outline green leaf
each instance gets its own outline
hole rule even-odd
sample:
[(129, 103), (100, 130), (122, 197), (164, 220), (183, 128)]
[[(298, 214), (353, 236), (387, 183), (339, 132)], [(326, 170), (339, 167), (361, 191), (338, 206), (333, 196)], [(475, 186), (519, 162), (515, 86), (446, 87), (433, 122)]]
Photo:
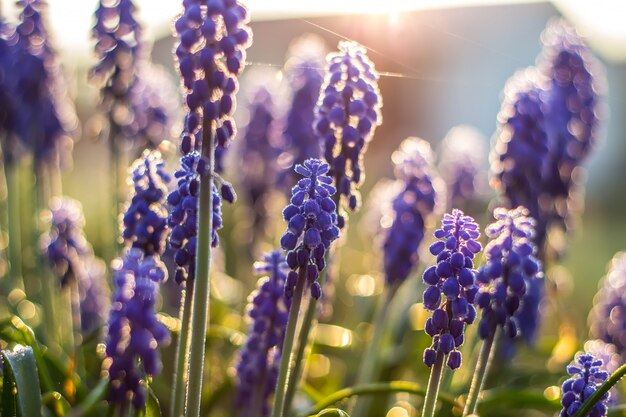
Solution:
[(146, 412), (145, 417), (162, 417), (161, 411), (160, 404), (152, 389), (149, 389), (149, 393), (146, 406)]
[(2, 351), (2, 357), (4, 364), (3, 391), (3, 402), (2, 417), (32, 417), (41, 416), (41, 397), (38, 374), (34, 356), (32, 348), (19, 345), (12, 351)]
[(346, 412), (340, 409), (333, 408), (331, 409), (326, 409), (316, 415), (319, 417), (351, 417)]

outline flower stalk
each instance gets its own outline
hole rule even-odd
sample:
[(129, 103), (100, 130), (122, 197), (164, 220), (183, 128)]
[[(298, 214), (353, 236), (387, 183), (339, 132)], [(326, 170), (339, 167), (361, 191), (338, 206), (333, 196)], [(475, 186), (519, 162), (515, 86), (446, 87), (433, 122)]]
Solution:
[(187, 380), (188, 371), (186, 366), (189, 353), (189, 335), (194, 285), (187, 285), (181, 298), (180, 315), (180, 328), (176, 350), (176, 362), (174, 374), (172, 394), (172, 401), (170, 411), (170, 415), (175, 417), (184, 415), (185, 395), (188, 379)]
[(298, 278), (292, 299), (282, 351), (281, 360), (272, 410), (272, 417), (284, 417), (286, 413), (285, 408), (285, 396), (288, 386), (286, 386), (292, 362), (292, 354), (298, 318), (304, 292), (306, 281), (306, 268), (302, 266), (299, 270)]
[(185, 417), (198, 417), (200, 413), (202, 386), (204, 368), (205, 336), (209, 315), (210, 299), (210, 263), (212, 251), (211, 246), (211, 232), (213, 228), (213, 209), (212, 188), (215, 154), (214, 156), (215, 141), (213, 121), (206, 118), (203, 123), (203, 135), (201, 147), (202, 156), (209, 159), (209, 174), (200, 177), (200, 189), (198, 199), (198, 235), (195, 265), (195, 277), (193, 285), (193, 298), (191, 320), (190, 351), (188, 365), (188, 390)]
[(434, 415), (438, 393), (446, 355), (442, 352), (438, 350), (435, 364), (432, 366), (423, 407), (422, 417), (433, 417)]
[(480, 392), (482, 391), (488, 372), (496, 350), (497, 345), (496, 341), (499, 334), (498, 327), (492, 331), (490, 336), (485, 339), (482, 344), (477, 363), (473, 376), (463, 413), (463, 417), (465, 417), (475, 413), (478, 405)]

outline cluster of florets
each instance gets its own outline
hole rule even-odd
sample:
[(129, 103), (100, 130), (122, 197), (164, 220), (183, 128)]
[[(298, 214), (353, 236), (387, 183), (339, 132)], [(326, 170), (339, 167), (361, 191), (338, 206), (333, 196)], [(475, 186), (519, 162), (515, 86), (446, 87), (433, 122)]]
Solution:
[(504, 91), (505, 97), (498, 118), (499, 128), (490, 157), (494, 186), (508, 199), (508, 206), (512, 208), (522, 206), (528, 209), (531, 217), (537, 221), (536, 242), (540, 246), (545, 234), (545, 220), (540, 202), (544, 199), (542, 185), (543, 178), (546, 173), (547, 159), (550, 147), (546, 130), (545, 103), (545, 90), (540, 87), (538, 75), (534, 70), (528, 69), (514, 75), (507, 83)]
[(62, 287), (73, 281), (81, 281), (84, 275), (84, 261), (93, 255), (93, 251), (86, 239), (83, 230), (85, 222), (80, 202), (69, 198), (52, 198), (48, 210), (44, 212), (44, 217), (49, 226), (47, 232), (42, 235), (41, 244), (41, 249), (46, 256), (52, 269), (59, 278)]
[(337, 224), (336, 206), (331, 197), (337, 191), (331, 184), (333, 179), (326, 175), (329, 170), (329, 165), (317, 159), (308, 159), (301, 165), (296, 165), (295, 171), (304, 177), (293, 188), (290, 203), (283, 211), (284, 220), (288, 222), (288, 229), (281, 239), (281, 247), (287, 251), (287, 262), (290, 269), (285, 286), (285, 292), (288, 298), (292, 296), (299, 277), (297, 270), (299, 268), (303, 273), (311, 290), (311, 296), (317, 299), (321, 296), (321, 288), (318, 282), (319, 272), (326, 266), (324, 257), (331, 244), (339, 235)]
[[(196, 252), (198, 211), (198, 198), (200, 190), (200, 177), (209, 175), (209, 166), (196, 150), (181, 157), (181, 168), (175, 171), (174, 175), (177, 180), (177, 187), (167, 196), (167, 202), (171, 207), (168, 222), (171, 232), (169, 238), (169, 244), (176, 251), (174, 259), (177, 265), (175, 279), (179, 284), (195, 277), (195, 260)], [(211, 245), (215, 248), (218, 244), (218, 236), (217, 231), (222, 227), (221, 206), (221, 200), (216, 187), (213, 183), (211, 192), (213, 212), (212, 216)]]
[[(12, 125), (17, 135), (32, 152), (39, 169), (43, 163), (64, 165), (71, 154), (66, 150), (71, 150), (72, 142), (67, 132), (77, 124), (75, 111), (67, 95), (67, 89), (63, 83), (61, 71), (50, 43), (42, 14), (47, 6), (43, 0), (21, 0), (16, 3), (20, 8), (20, 22), (17, 26), (14, 34), (9, 37), (10, 48), (6, 50), (12, 55), (6, 58), (10, 61), (10, 68), (5, 75), (11, 79), (13, 101), (15, 113)], [(14, 151), (9, 146), (9, 152)]]
[(539, 59), (538, 66), (547, 79), (549, 94), (547, 101), (547, 110), (546, 127), (551, 138), (551, 152), (549, 164), (549, 175), (545, 179), (546, 190), (552, 195), (567, 198), (574, 181), (572, 174), (574, 170), (588, 155), (596, 143), (598, 138), (600, 100), (598, 95), (603, 87), (600, 81), (603, 77), (600, 65), (573, 27), (562, 19), (551, 20), (542, 35), (543, 51)]
[(613, 258), (610, 264), (608, 273), (603, 280), (600, 290), (594, 299), (594, 305), (589, 318), (591, 333), (594, 337), (601, 339), (608, 343), (615, 345), (621, 355), (626, 359), (626, 253), (618, 252)]
[(446, 213), (443, 218), (442, 227), (434, 232), (434, 236), (441, 240), (430, 245), (430, 252), (437, 257), (437, 265), (429, 268), (424, 272), (423, 281), (429, 286), (424, 293), (423, 300), (425, 308), (434, 314), (426, 321), (425, 332), (433, 338), (433, 345), (424, 351), (424, 363), (430, 367), (435, 363), (438, 353), (448, 355), (447, 365), (453, 370), (461, 366), (461, 354), (457, 349), (464, 343), (464, 326), (475, 321), (476, 311), (473, 305), (475, 296), (478, 290), (474, 282), (475, 274), (473, 258), (483, 249), (477, 240), (480, 236), (478, 225), (473, 218), (465, 215), (462, 211), (454, 209), (451, 214)]
[(162, 254), (164, 250), (164, 242), (166, 234), (168, 213), (164, 206), (167, 186), (171, 179), (169, 174), (165, 170), (165, 164), (158, 151), (146, 151), (132, 166), (129, 181), (133, 186), (134, 193), (122, 219), (123, 226), (122, 237), (126, 245), (141, 249), (147, 255)]
[(432, 152), (429, 144), (424, 139), (410, 138), (403, 141), (398, 151), (393, 154), (392, 158), (396, 166), (396, 175), (401, 186), (401, 191), (392, 199), (393, 222), (386, 232), (383, 245), (385, 281), (388, 285), (395, 287), (404, 281), (408, 276), (418, 260), (418, 248), (424, 237), (425, 221), (435, 208), (437, 194), (433, 182)]
[(167, 277), (165, 267), (157, 256), (145, 256), (140, 249), (130, 247), (122, 260), (117, 260), (114, 269), (114, 294), (110, 312), (106, 342), (106, 353), (109, 362), (108, 375), (110, 383), (109, 396), (110, 401), (122, 403), (130, 400), (135, 408), (140, 409), (145, 405), (147, 392), (145, 377), (159, 375), (161, 367), (159, 348), (168, 342), (170, 336), (167, 327), (158, 320), (155, 309), (158, 287)]
[[(380, 111), (382, 103), (377, 83), (378, 77), (373, 64), (367, 57), (364, 48), (356, 43), (343, 41), (339, 45), (339, 52), (328, 55), (328, 71), (316, 109), (317, 117), (315, 128), (323, 141), (324, 157), (331, 167), (329, 174), (335, 179), (339, 194), (347, 197), (349, 209), (354, 210), (359, 206), (359, 198), (355, 187), (359, 186), (364, 178), (362, 159), (367, 146), (371, 139), (376, 125), (382, 122)], [(339, 227), (343, 227), (344, 221), (340, 216)]]
[(247, 313), (250, 320), (249, 330), (247, 339), (241, 350), (240, 357), (236, 367), (238, 382), (237, 392), (235, 402), (242, 416), (248, 415), (257, 404), (255, 402), (256, 396), (262, 396), (262, 416), (268, 415), (269, 409), (268, 399), (275, 390), (274, 369), (278, 366), (280, 351), (284, 337), (290, 303), (283, 293), (288, 269), (283, 251), (274, 251), (265, 255), (263, 261), (255, 265), (255, 272), (266, 276), (259, 280), (257, 290), (250, 295)]
[(520, 333), (521, 328), (517, 314), (520, 305), (525, 301), (527, 288), (531, 285), (532, 280), (540, 279), (540, 264), (536, 257), (536, 247), (533, 242), (534, 230), (534, 220), (528, 217), (528, 211), (522, 207), (511, 210), (499, 208), (493, 211), (496, 222), (488, 226), (485, 233), (491, 239), (484, 250), (486, 261), (475, 276), (480, 289), (476, 297), (476, 305), (484, 311), (479, 325), (479, 336), (484, 339), (493, 336), (497, 326), (502, 327), (506, 335), (512, 339)]
[(195, 134), (201, 126), (211, 127), (211, 122), (215, 122), (215, 134), (218, 146), (226, 148), (228, 140), (234, 135), (234, 125), (230, 117), (234, 109), (235, 94), (238, 87), (237, 76), (245, 65), (245, 50), (251, 43), (251, 33), (247, 24), (249, 17), (246, 8), (236, 0), (183, 0), (184, 11), (175, 22), (175, 28), (180, 40), (175, 52), (178, 60), (178, 66), (186, 92), (186, 102), (189, 109), (181, 144), (181, 149), (184, 154), (200, 148)]
[(321, 154), (320, 141), (313, 127), (315, 119), (315, 108), (323, 81), (322, 69), (324, 65), (325, 49), (323, 42), (313, 35), (305, 35), (290, 46), (284, 72), (292, 91), (291, 100), (284, 122), (283, 138), (285, 142), (284, 146), (288, 157), (283, 156), (280, 160), (288, 160), (282, 165), (283, 170), (279, 182), (289, 188), (297, 181), (292, 167), (296, 164), (300, 164), (310, 158), (319, 158)]
[[(559, 417), (573, 417), (585, 401), (596, 392), (599, 387), (609, 376), (603, 365), (603, 361), (596, 358), (591, 354), (587, 353), (583, 353), (578, 356), (573, 364), (567, 366), (567, 373), (573, 375), (562, 384), (562, 392), (561, 403), (563, 407)], [(587, 415), (589, 417), (599, 417), (606, 416), (607, 410), (607, 404), (610, 394), (607, 392), (595, 406), (591, 410)]]
[[(135, 17), (136, 8), (132, 0), (121, 0), (114, 2), (100, 0), (95, 13), (95, 24), (92, 30), (92, 34), (96, 41), (95, 52), (100, 61), (91, 69), (91, 76), (103, 84), (103, 100), (107, 106), (111, 106), (110, 110), (114, 121), (119, 125), (125, 125), (121, 120), (116, 120), (116, 115), (126, 114), (130, 92), (137, 80), (136, 67), (140, 46), (141, 27)], [(116, 106), (126, 106), (120, 108)]]
[(438, 166), (441, 175), (447, 186), (447, 193), (448, 207), (458, 207), (477, 200), (484, 192), (481, 186), (485, 178), (485, 140), (481, 133), (471, 126), (456, 126), (450, 130), (442, 141), (439, 154), (440, 158)]

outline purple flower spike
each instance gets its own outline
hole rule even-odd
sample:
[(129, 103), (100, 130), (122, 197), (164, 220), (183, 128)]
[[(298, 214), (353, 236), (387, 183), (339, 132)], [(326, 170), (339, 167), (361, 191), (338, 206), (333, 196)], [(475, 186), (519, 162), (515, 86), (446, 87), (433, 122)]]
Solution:
[(608, 343), (615, 345), (622, 358), (626, 358), (626, 298), (624, 294), (626, 294), (626, 253), (620, 252), (615, 255), (610, 263), (607, 275), (603, 278), (600, 290), (594, 299), (594, 306), (589, 316), (589, 320), (591, 335)]
[[(582, 405), (599, 387), (609, 376), (604, 365), (602, 360), (598, 359), (589, 353), (583, 353), (578, 356), (574, 362), (567, 367), (567, 373), (573, 375), (562, 384), (562, 392), (561, 403), (563, 407), (559, 417), (571, 417), (579, 410)], [(608, 403), (610, 394), (607, 392), (602, 398), (591, 410), (587, 416), (592, 417), (601, 417), (606, 416)]]
[(307, 34), (295, 41), (290, 45), (284, 71), (292, 91), (291, 100), (285, 120), (283, 133), (285, 152), (279, 160), (282, 170), (279, 179), (279, 183), (289, 189), (297, 182), (296, 174), (293, 170), (293, 165), (302, 164), (307, 158), (321, 158), (320, 141), (314, 129), (315, 109), (324, 77), (322, 71), (326, 50), (323, 40), (314, 35)]
[(549, 138), (546, 132), (546, 119), (545, 112), (546, 91), (540, 87), (543, 81), (540, 75), (532, 68), (517, 73), (507, 82), (504, 92), (505, 96), (498, 118), (499, 127), (495, 137), (490, 160), (493, 177), (492, 184), (506, 199), (506, 206), (512, 208), (522, 206), (527, 208), (531, 217), (537, 221), (535, 241), (538, 247), (542, 247), (546, 232), (547, 222), (546, 214), (539, 203), (551, 197), (544, 194), (542, 184), (543, 178), (547, 174), (549, 146)]
[(231, 118), (235, 105), (235, 94), (238, 88), (237, 77), (245, 66), (246, 49), (251, 45), (252, 35), (247, 23), (249, 18), (247, 9), (238, 1), (184, 0), (183, 4), (184, 10), (175, 23), (175, 28), (179, 41), (175, 51), (179, 69), (183, 82), (188, 110), (181, 145), (182, 152), (186, 154), (200, 149), (199, 138), (196, 134), (203, 125), (215, 128), (216, 145), (220, 148), (226, 148), (230, 139), (234, 136), (234, 123)]
[[(195, 264), (198, 215), (197, 211), (200, 188), (200, 175), (208, 175), (208, 167), (198, 152), (195, 151), (181, 157), (181, 168), (175, 171), (174, 175), (177, 180), (177, 187), (167, 196), (167, 202), (171, 209), (169, 214), (168, 225), (171, 230), (169, 237), (169, 245), (176, 251), (174, 259), (177, 265), (175, 276), (176, 283), (182, 284), (188, 279), (194, 280), (195, 274)], [(212, 246), (216, 247), (219, 242), (217, 231), (222, 228), (221, 201), (217, 188), (213, 182), (212, 187), (213, 211)]]
[(425, 364), (431, 367), (438, 351), (448, 355), (448, 366), (453, 370), (461, 365), (461, 356), (457, 349), (463, 344), (465, 324), (471, 324), (475, 320), (476, 314), (474, 303), (477, 290), (474, 280), (476, 272), (473, 268), (473, 258), (483, 249), (477, 240), (480, 235), (478, 225), (472, 217), (467, 216), (460, 210), (454, 209), (451, 214), (444, 214), (441, 228), (435, 231), (434, 236), (441, 240), (431, 245), (430, 252), (437, 257), (437, 265), (429, 268), (424, 272), (423, 280), (429, 286), (424, 293), (423, 300), (425, 308), (434, 314), (426, 321), (425, 332), (433, 338), (433, 343), (424, 353)]
[(114, 278), (115, 290), (108, 323), (108, 333), (105, 344), (109, 367), (108, 371), (110, 384), (109, 401), (120, 404), (130, 400), (137, 410), (145, 406), (147, 392), (145, 378), (160, 374), (161, 366), (159, 348), (168, 343), (170, 337), (169, 330), (157, 318), (155, 308), (159, 284), (165, 280), (167, 273), (165, 267), (157, 257), (145, 257), (141, 249), (131, 248), (126, 253), (123, 260), (116, 260)]
[(299, 278), (296, 270), (306, 268), (307, 285), (311, 288), (311, 294), (317, 299), (321, 294), (321, 289), (317, 280), (320, 272), (325, 266), (325, 253), (329, 249), (331, 242), (339, 237), (339, 229), (337, 223), (336, 207), (331, 197), (335, 194), (336, 190), (331, 184), (333, 179), (326, 175), (329, 169), (329, 165), (317, 159), (308, 159), (301, 165), (296, 165), (295, 171), (303, 177), (293, 188), (290, 203), (283, 211), (284, 220), (288, 223), (288, 229), (281, 239), (281, 247), (287, 251), (287, 263), (291, 271), (286, 281), (285, 290), (286, 295), (290, 299)]
[(523, 329), (536, 328), (537, 324), (528, 323), (520, 324), (520, 320), (524, 320), (528, 317), (518, 315), (519, 308), (527, 301), (527, 289), (535, 285), (532, 281), (542, 279), (541, 265), (536, 256), (537, 250), (533, 242), (534, 232), (534, 220), (528, 217), (528, 211), (522, 207), (512, 210), (497, 208), (494, 212), (495, 222), (487, 227), (486, 234), (491, 239), (484, 250), (486, 261), (475, 276), (479, 287), (479, 292), (476, 297), (476, 303), (483, 311), (479, 326), (479, 336), (484, 339), (491, 337), (498, 326), (502, 328), (508, 337), (513, 338), (519, 335)]
[[(339, 52), (327, 56), (328, 70), (317, 106), (315, 128), (323, 143), (323, 152), (325, 160), (330, 164), (329, 176), (333, 177), (339, 193), (347, 198), (349, 210), (355, 211), (359, 205), (359, 197), (356, 189), (365, 178), (362, 159), (368, 144), (371, 140), (376, 126), (382, 123), (381, 113), (382, 101), (377, 83), (378, 77), (373, 64), (366, 55), (365, 48), (356, 43), (343, 41), (339, 44)], [(340, 219), (340, 226), (344, 224)]]
[(290, 301), (284, 296), (284, 289), (288, 268), (282, 251), (274, 251), (265, 255), (264, 260), (254, 265), (256, 273), (265, 275), (258, 282), (257, 288), (248, 298), (249, 302), (247, 310), (247, 315), (250, 323), (247, 339), (239, 354), (239, 358), (236, 366), (237, 378), (237, 392), (235, 398), (235, 403), (239, 415), (244, 416), (250, 415), (254, 407), (259, 405), (255, 400), (259, 395), (263, 397), (261, 415), (265, 417), (269, 414), (270, 405), (269, 400), (274, 392), (287, 320), (289, 311)]
[(46, 256), (52, 269), (59, 278), (61, 286), (67, 285), (75, 279), (79, 284), (85, 277), (85, 269), (84, 262), (93, 256), (93, 249), (86, 239), (83, 230), (85, 222), (81, 205), (78, 201), (68, 198), (54, 198), (50, 201), (49, 210), (44, 212), (44, 217), (49, 226), (48, 231), (42, 235), (40, 244), (42, 251)]
[(597, 143), (600, 121), (599, 117), (601, 100), (599, 95), (603, 92), (605, 82), (601, 64), (596, 59), (575, 29), (563, 19), (553, 19), (548, 24), (542, 35), (543, 51), (539, 59), (538, 67), (548, 80), (549, 96), (547, 100), (548, 116), (546, 120), (546, 127), (551, 139), (549, 174), (546, 178), (545, 190), (555, 197), (568, 198), (571, 187), (574, 183), (573, 171), (583, 162)]
[(424, 139), (410, 138), (402, 142), (398, 151), (393, 154), (392, 159), (396, 165), (396, 175), (402, 189), (392, 200), (393, 220), (391, 225), (385, 232), (383, 247), (384, 253), (384, 267), (386, 284), (395, 287), (406, 279), (418, 261), (418, 248), (424, 237), (425, 219), (432, 214), (435, 208), (437, 193), (433, 184), (434, 179), (432, 163), (432, 152), (429, 144)]
[(170, 176), (165, 170), (165, 165), (159, 152), (146, 150), (140, 159), (135, 161), (131, 169), (130, 181), (134, 188), (134, 193), (122, 219), (123, 226), (122, 235), (126, 245), (141, 249), (147, 256), (163, 253), (167, 227), (167, 212), (164, 206), (167, 189), (167, 185), (170, 181)]

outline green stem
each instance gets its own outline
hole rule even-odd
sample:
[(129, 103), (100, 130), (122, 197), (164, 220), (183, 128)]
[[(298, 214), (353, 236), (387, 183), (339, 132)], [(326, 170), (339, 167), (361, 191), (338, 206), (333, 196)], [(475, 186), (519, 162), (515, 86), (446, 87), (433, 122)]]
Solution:
[(110, 261), (118, 255), (120, 248), (118, 237), (119, 225), (119, 211), (121, 202), (119, 190), (120, 184), (120, 177), (119, 172), (120, 168), (119, 153), (119, 148), (116, 144), (119, 139), (119, 130), (116, 123), (114, 122), (112, 114), (109, 114), (109, 126), (108, 134), (109, 154), (110, 170), (109, 174), (110, 182), (110, 195), (112, 199), (110, 203), (111, 205), (109, 214), (112, 224), (111, 233), (112, 231), (111, 239), (112, 245), (109, 249), (111, 252), (108, 257)]
[(575, 413), (573, 417), (583, 417), (588, 415), (588, 414), (593, 408), (611, 388), (619, 382), (626, 374), (626, 364), (624, 364), (614, 372), (610, 376), (600, 387), (600, 388), (589, 397), (583, 404), (579, 410)]
[(24, 284), (22, 276), (22, 263), (21, 228), (20, 221), (21, 213), (20, 209), (19, 194), (20, 184), (17, 172), (18, 167), (14, 164), (9, 165), (5, 163), (5, 172), (7, 188), (8, 222), (8, 234), (9, 238), (8, 243), (10, 288), (20, 288), (24, 289)]
[[(357, 376), (356, 383), (358, 385), (369, 383), (377, 382), (380, 365), (379, 360), (381, 349), (381, 345), (385, 331), (385, 326), (384, 326), (391, 301), (395, 292), (395, 288), (390, 288), (386, 285), (375, 312), (373, 326), (373, 335), (367, 346), (365, 353), (361, 361), (361, 365)], [(353, 414), (357, 416), (364, 416), (371, 405), (371, 398), (365, 399), (358, 399)]]
[(213, 210), (212, 187), (214, 168), (214, 144), (215, 140), (212, 121), (203, 121), (202, 156), (209, 159), (209, 171), (208, 175), (200, 177), (200, 187), (198, 201), (198, 226), (195, 273), (191, 319), (190, 351), (188, 365), (188, 386), (187, 401), (185, 413), (185, 417), (196, 417), (200, 416), (206, 333), (207, 324), (209, 317), (211, 239), (213, 224)]
[(187, 383), (187, 370), (186, 365), (189, 352), (189, 333), (193, 294), (193, 283), (187, 282), (186, 288), (183, 291), (184, 293), (181, 298), (180, 313), (180, 327), (176, 350), (176, 366), (174, 374), (172, 397), (172, 401), (170, 413), (171, 417), (179, 417), (184, 414), (185, 396), (185, 391)]
[(70, 284), (69, 293), (71, 304), (71, 314), (74, 346), (73, 355), (77, 372), (81, 377), (85, 378), (85, 366), (84, 357), (82, 353), (81, 347), (83, 343), (81, 314), (80, 305), (80, 294), (79, 285), (76, 279), (73, 279)]
[(272, 417), (284, 417), (284, 411), (286, 387), (291, 361), (294, 339), (299, 312), (303, 296), (306, 281), (305, 268), (301, 267), (299, 271), (299, 276), (291, 303), (288, 319), (284, 342), (283, 343), (281, 359), (275, 394), (273, 404)]
[[(310, 350), (313, 339), (311, 336), (311, 332), (316, 323), (315, 319), (317, 311), (318, 299), (310, 298), (297, 338), (297, 345), (293, 363), (293, 368), (288, 377), (287, 386), (287, 390), (285, 396), (285, 409), (289, 410), (291, 405), (302, 374), (302, 368), (305, 362), (305, 353)], [(326, 267), (321, 273), (319, 280), (320, 285), (324, 288), (327, 276), (327, 272), (330, 267), (330, 258), (331, 260), (330, 250), (325, 253), (325, 261)]]
[(497, 327), (491, 332), (489, 337), (483, 341), (476, 366), (463, 413), (463, 417), (476, 413), (480, 393), (483, 389), (484, 384), (492, 361), (496, 350), (496, 345), (495, 341), (499, 332)]
[[(389, 382), (361, 385), (344, 389), (337, 391), (316, 404), (311, 408), (305, 412), (298, 414), (297, 417), (306, 417), (316, 415), (324, 409), (336, 403), (354, 396), (378, 394), (397, 393), (405, 393), (412, 394), (424, 397), (428, 392), (415, 383), (407, 381), (391, 381)], [(440, 394), (437, 400), (452, 407), (457, 407), (458, 405), (452, 396), (445, 394)]]
[(436, 402), (438, 395), (440, 381), (443, 370), (445, 355), (445, 353), (438, 351), (436, 361), (431, 370), (428, 386), (426, 393), (422, 415), (422, 417), (433, 417), (434, 415)]

